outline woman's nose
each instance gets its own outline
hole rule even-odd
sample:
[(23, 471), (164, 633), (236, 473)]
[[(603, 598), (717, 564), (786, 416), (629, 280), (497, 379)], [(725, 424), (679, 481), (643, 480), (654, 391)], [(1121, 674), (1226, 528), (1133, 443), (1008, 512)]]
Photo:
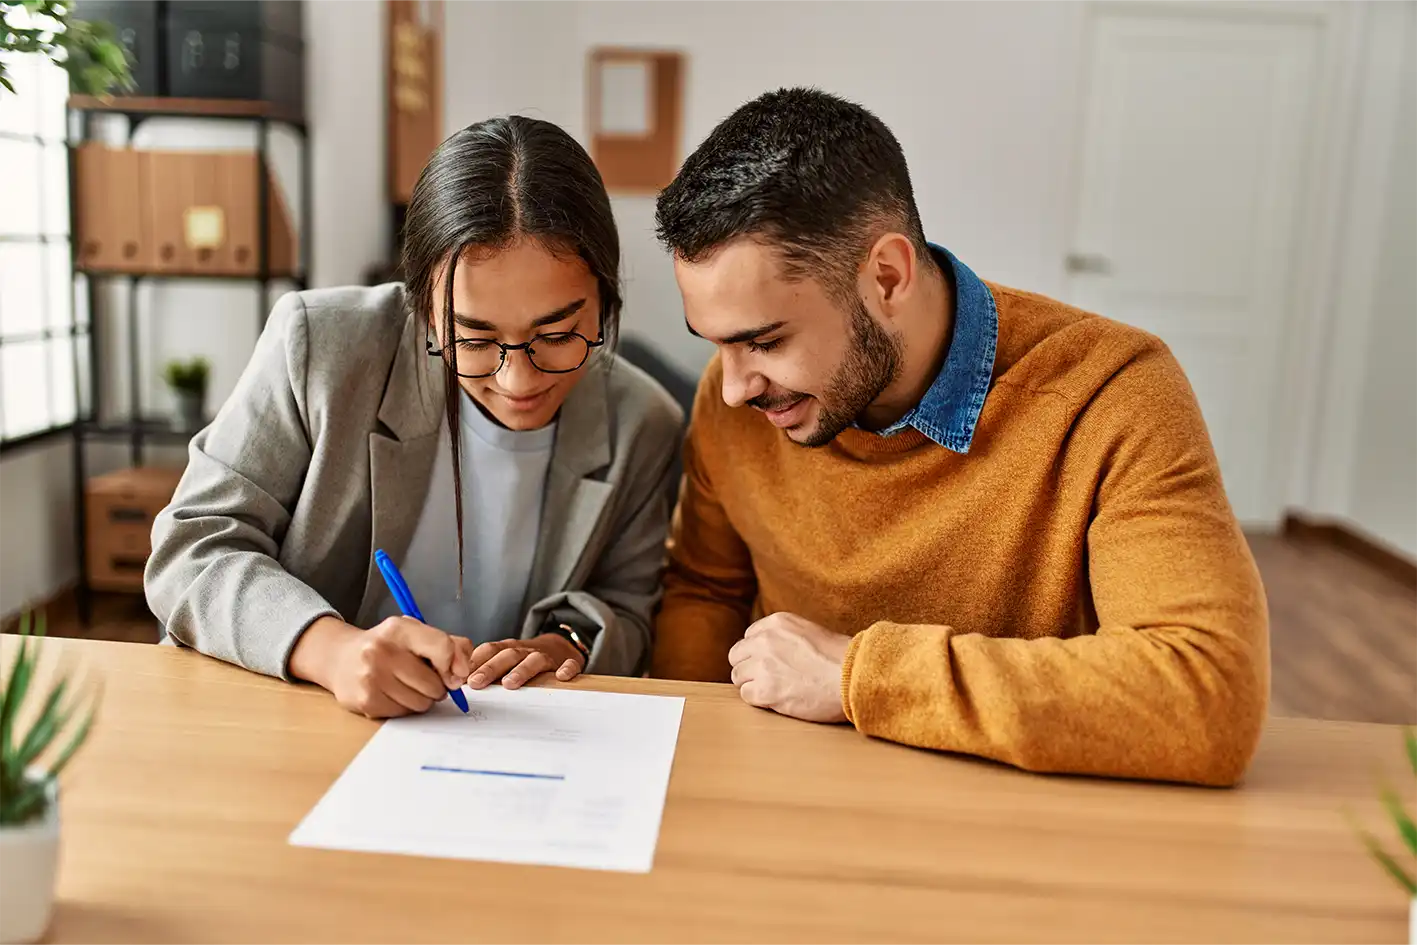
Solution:
[(531, 393), (539, 389), (542, 382), (541, 373), (532, 364), (526, 349), (508, 350), (501, 368), (497, 376), (498, 385), (508, 394)]

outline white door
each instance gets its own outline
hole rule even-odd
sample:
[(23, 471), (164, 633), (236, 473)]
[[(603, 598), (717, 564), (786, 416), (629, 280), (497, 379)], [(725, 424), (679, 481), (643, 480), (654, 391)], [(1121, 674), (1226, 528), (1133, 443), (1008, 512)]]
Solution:
[(1276, 405), (1273, 398), (1299, 237), (1295, 229), (1315, 107), (1314, 80), (1322, 25), (1293, 18), (1238, 17), (1208, 6), (1192, 10), (1138, 4), (1137, 8), (1098, 7), (1090, 15), (1090, 71), (1083, 114), (1081, 177), (1067, 267), (1069, 302), (1159, 335), (1175, 353), (1197, 395), (1219, 458), (1229, 498), (1242, 523), (1274, 523), (1283, 511), (1275, 471), (1267, 467)]

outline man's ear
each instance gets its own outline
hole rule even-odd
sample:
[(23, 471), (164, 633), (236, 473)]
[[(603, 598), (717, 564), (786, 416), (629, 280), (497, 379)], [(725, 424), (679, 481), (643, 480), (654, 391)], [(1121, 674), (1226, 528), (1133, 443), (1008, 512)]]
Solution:
[(917, 287), (920, 273), (920, 264), (913, 242), (903, 234), (891, 232), (883, 235), (870, 248), (863, 274), (867, 292), (875, 296), (879, 309), (886, 318), (892, 318)]

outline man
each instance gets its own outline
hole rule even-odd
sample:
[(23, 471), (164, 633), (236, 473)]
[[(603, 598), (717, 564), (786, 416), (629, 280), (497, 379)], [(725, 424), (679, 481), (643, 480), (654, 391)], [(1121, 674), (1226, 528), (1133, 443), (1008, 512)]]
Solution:
[(889, 130), (866, 109), (816, 90), (790, 89), (763, 95), (721, 122), (657, 201), (658, 235), (672, 251), (689, 329), (719, 346), (695, 401), (654, 657), (657, 676), (734, 682), (747, 702), (809, 721), (850, 721), (863, 733), (916, 746), (974, 754), (1034, 770), (1226, 784), (1239, 780), (1255, 748), (1268, 700), (1268, 618), (1256, 568), (1229, 505), (1197, 402), (1176, 360), (1156, 337), (1043, 297), (984, 282), (947, 251), (926, 242), (902, 151)]

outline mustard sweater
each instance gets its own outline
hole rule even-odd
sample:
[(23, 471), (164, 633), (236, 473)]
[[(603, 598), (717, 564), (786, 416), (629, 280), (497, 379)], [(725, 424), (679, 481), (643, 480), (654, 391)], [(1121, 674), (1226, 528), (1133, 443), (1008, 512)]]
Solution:
[(1202, 415), (1181, 368), (1162, 342), (1146, 333), (1032, 294), (989, 284), (1000, 318), (994, 376), (968, 454), (953, 453), (911, 428), (888, 438), (850, 428), (821, 450), (798, 447), (751, 408), (729, 409), (721, 399), (721, 366), (711, 363), (700, 385), (685, 451), (685, 477), (671, 535), (664, 601), (656, 623), (655, 676), (727, 682), (729, 649), (755, 618), (782, 610), (853, 637), (840, 680), (844, 712), (860, 732), (906, 744), (982, 756), (1032, 770), (1227, 784), (1238, 780), (1253, 753), (1267, 707), (1269, 678), (1267, 611), (1256, 567), (1226, 497)]

